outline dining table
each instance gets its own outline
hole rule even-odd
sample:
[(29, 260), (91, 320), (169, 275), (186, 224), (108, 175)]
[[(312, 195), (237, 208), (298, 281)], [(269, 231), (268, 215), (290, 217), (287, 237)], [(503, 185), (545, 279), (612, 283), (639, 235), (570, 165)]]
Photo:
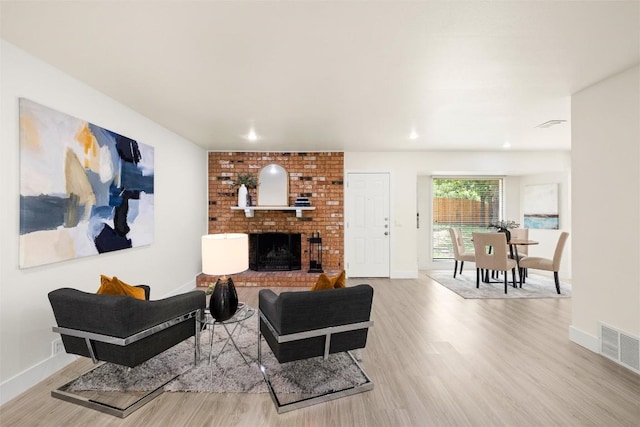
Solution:
[(511, 239), (506, 243), (509, 245), (511, 258), (516, 260), (517, 267), (520, 278), (520, 282), (524, 284), (525, 278), (523, 275), (524, 273), (520, 267), (519, 262), (520, 258), (518, 254), (518, 246), (525, 246), (538, 245), (539, 243), (538, 241), (525, 239)]

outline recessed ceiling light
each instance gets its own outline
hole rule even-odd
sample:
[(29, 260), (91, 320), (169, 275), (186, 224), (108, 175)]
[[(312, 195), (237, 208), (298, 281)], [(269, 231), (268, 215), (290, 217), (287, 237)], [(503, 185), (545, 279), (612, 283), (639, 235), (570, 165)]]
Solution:
[(409, 137), (411, 140), (415, 140), (419, 138), (419, 135), (415, 129), (413, 129), (410, 134)]
[(511, 148), (511, 144), (507, 141), (503, 144), (503, 148), (507, 149), (510, 148)]
[(250, 141), (256, 141), (258, 138), (258, 136), (253, 128), (251, 128), (248, 133), (247, 138)]
[(554, 120), (550, 120), (541, 124), (537, 125), (536, 128), (548, 128), (552, 126), (561, 124), (565, 122), (566, 122), (566, 120), (556, 119)]

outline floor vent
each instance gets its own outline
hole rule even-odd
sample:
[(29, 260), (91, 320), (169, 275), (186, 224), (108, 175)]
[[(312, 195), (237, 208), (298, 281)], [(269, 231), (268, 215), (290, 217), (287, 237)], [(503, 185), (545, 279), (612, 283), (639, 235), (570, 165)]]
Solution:
[(640, 373), (640, 339), (624, 332), (622, 332), (606, 324), (600, 323), (600, 350), (601, 354), (634, 371)]

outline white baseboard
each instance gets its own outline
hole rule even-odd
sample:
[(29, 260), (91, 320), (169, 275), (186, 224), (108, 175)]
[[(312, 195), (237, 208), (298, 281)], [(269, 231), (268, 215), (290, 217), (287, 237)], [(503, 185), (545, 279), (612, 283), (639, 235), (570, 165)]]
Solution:
[(49, 358), (22, 372), (0, 384), (0, 405), (4, 404), (27, 390), (77, 359), (77, 356), (63, 353)]
[(419, 275), (418, 270), (410, 270), (406, 271), (395, 271), (391, 272), (391, 274), (390, 278), (393, 279), (415, 279), (419, 277)]
[[(63, 353), (44, 360), (30, 368), (1, 383), (0, 386), (0, 405), (4, 404), (53, 374), (78, 358), (76, 356)], [(191, 291), (195, 289), (196, 286), (195, 279), (188, 282), (180, 287), (161, 297), (156, 297), (151, 299), (161, 299)]]
[(595, 353), (600, 354), (600, 342), (599, 338), (591, 335), (581, 330), (574, 327), (575, 326), (569, 326), (569, 337), (571, 341), (577, 344), (582, 346)]

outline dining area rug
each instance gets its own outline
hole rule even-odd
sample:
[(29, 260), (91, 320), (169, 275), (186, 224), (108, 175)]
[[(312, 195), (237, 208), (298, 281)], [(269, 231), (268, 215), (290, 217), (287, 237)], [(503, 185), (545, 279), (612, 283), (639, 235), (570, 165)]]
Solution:
[(502, 299), (535, 298), (571, 298), (571, 285), (560, 281), (560, 288), (561, 294), (557, 294), (553, 276), (546, 276), (530, 273), (522, 287), (513, 288), (511, 280), (511, 272), (508, 276), (508, 285), (507, 294), (504, 293), (504, 280), (502, 274), (497, 278), (491, 279), (490, 283), (480, 282), (479, 288), (476, 288), (476, 272), (474, 268), (461, 274), (457, 274), (453, 279), (453, 270), (446, 270), (430, 271), (425, 274), (442, 286), (452, 291), (465, 299)]

